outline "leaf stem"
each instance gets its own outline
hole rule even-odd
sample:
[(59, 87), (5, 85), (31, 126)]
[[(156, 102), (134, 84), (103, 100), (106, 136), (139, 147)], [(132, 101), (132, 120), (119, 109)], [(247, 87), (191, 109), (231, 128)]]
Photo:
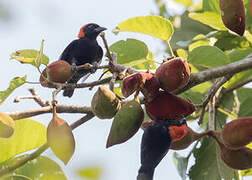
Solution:
[(166, 40), (166, 41), (168, 45), (169, 50), (172, 58), (173, 56), (174, 58), (174, 54), (171, 46), (169, 40)]

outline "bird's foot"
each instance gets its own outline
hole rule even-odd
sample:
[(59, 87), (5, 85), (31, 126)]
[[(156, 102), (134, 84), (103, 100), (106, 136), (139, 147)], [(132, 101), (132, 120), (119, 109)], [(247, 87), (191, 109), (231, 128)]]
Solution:
[(93, 67), (91, 70), (91, 73), (95, 73), (98, 67), (99, 66), (97, 62), (93, 62), (95, 63), (92, 63)]
[(77, 72), (77, 65), (74, 63), (72, 63), (72, 72), (75, 72), (73, 73)]

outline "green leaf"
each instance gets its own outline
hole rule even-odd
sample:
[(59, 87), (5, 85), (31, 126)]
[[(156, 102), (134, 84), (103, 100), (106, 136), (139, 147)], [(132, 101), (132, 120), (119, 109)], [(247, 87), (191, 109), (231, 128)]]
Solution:
[(194, 49), (201, 46), (208, 46), (210, 45), (210, 41), (208, 37), (207, 39), (203, 34), (200, 34), (196, 36), (192, 39), (194, 40), (191, 44), (190, 42), (189, 48), (189, 52), (190, 52)]
[(240, 108), (238, 115), (240, 117), (248, 117), (252, 116), (252, 107), (251, 109), (252, 105), (252, 97), (249, 97), (241, 103)]
[(251, 176), (252, 174), (252, 168), (250, 169), (241, 171), (241, 175), (244, 176)]
[(22, 85), (26, 82), (26, 76), (22, 77), (17, 77), (12, 79), (8, 88), (4, 91), (0, 91), (0, 105), (4, 104), (3, 103), (7, 98), (14, 90)]
[(117, 28), (113, 31), (117, 32), (122, 31), (136, 32), (151, 35), (158, 38), (166, 41), (170, 40), (171, 37), (174, 31), (171, 22), (167, 19), (164, 18), (160, 16), (148, 15), (150, 16), (142, 16), (131, 18), (118, 24)]
[[(61, 168), (56, 162), (49, 158), (44, 156), (40, 156), (28, 162), (22, 166), (18, 168), (11, 174), (8, 175), (11, 177), (14, 175), (13, 178), (15, 179), (18, 177), (23, 176), (33, 180), (37, 179), (38, 180), (67, 180), (66, 176)], [(16, 162), (21, 158), (25, 157), (27, 155), (24, 155), (11, 159), (1, 164), (0, 165), (0, 169), (1, 169)]]
[(237, 89), (237, 92), (238, 98), (241, 104), (248, 98), (252, 98), (252, 88), (241, 88)]
[(42, 40), (41, 45), (41, 49), (38, 51), (33, 49), (29, 49), (19, 50), (11, 54), (10, 58), (11, 60), (14, 59), (22, 63), (30, 64), (36, 67), (38, 67), (42, 64), (47, 65), (49, 62), (49, 58), (45, 55), (43, 53), (43, 44), (44, 40)]
[(224, 51), (228, 50), (232, 50), (236, 48), (243, 49), (247, 49), (251, 47), (251, 43), (243, 36), (239, 36), (232, 34), (227, 31), (218, 31), (215, 36), (214, 36), (217, 40), (215, 44), (215, 46), (216, 46)]
[(192, 50), (190, 54), (189, 53), (188, 61), (194, 65), (203, 67), (208, 68), (216, 67), (221, 65), (228, 64), (230, 61), (227, 55), (222, 51), (218, 48), (214, 46), (201, 46)]
[(224, 87), (229, 88), (230, 88), (242, 82), (243, 82), (252, 77), (252, 70), (249, 70), (245, 71), (235, 74), (228, 82), (224, 84)]
[(193, 153), (195, 158), (195, 163), (191, 168), (189, 172), (190, 179), (197, 180), (219, 180), (223, 179), (228, 180), (232, 180), (235, 174), (235, 171), (224, 164), (220, 158), (220, 150), (217, 144), (213, 139), (205, 138), (203, 140), (200, 148), (195, 149)]
[(16, 155), (21, 153), (32, 149), (37, 148), (46, 143), (46, 127), (42, 124), (33, 120), (27, 118), (27, 119), (16, 120), (15, 123), (15, 130), (13, 134), (10, 138), (6, 139), (4, 138), (0, 138), (0, 150), (1, 148), (0, 155), (0, 162), (2, 162), (11, 158)]
[(102, 169), (98, 167), (89, 167), (82, 169), (77, 171), (77, 172), (80, 176), (85, 178), (87, 179), (91, 179), (95, 180), (100, 178), (102, 174)]
[(228, 54), (229, 57), (232, 63), (233, 62), (238, 61), (243, 59), (248, 56), (248, 55), (252, 53), (252, 48), (247, 48), (249, 49), (242, 49), (244, 50), (236, 49), (234, 50)]
[(147, 46), (144, 42), (134, 39), (127, 39), (126, 41), (122, 40), (115, 43), (110, 46), (110, 50), (113, 52), (117, 53), (118, 63), (121, 64), (127, 65), (132, 67), (136, 67), (139, 69), (155, 68), (154, 59), (153, 61), (152, 55), (149, 51)]
[(208, 11), (218, 13), (220, 14), (219, 1), (220, 0), (203, 0), (203, 11)]
[(188, 158), (183, 157), (179, 154), (176, 152), (174, 152), (173, 155), (173, 161), (177, 169), (179, 174), (182, 179), (183, 180), (185, 180), (187, 176), (186, 172), (188, 164)]
[(189, 13), (189, 17), (204, 24), (209, 26), (217, 30), (227, 30), (227, 29), (224, 25), (221, 18), (221, 15), (214, 12), (213, 12), (205, 11), (207, 12), (199, 13)]
[(188, 58), (188, 54), (186, 50), (182, 49), (177, 49), (176, 52), (178, 56), (183, 58), (186, 59)]

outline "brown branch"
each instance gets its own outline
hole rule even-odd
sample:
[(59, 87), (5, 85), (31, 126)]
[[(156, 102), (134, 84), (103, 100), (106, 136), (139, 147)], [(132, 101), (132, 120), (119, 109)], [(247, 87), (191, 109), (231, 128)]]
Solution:
[(184, 87), (178, 90), (174, 91), (175, 94), (179, 94), (201, 83), (214, 79), (224, 76), (228, 74), (234, 74), (251, 69), (252, 69), (252, 54), (251, 54), (247, 56), (247, 57), (240, 61), (235, 62), (225, 65), (209, 69), (196, 73), (191, 74), (188, 84)]
[(202, 104), (198, 106), (203, 108), (202, 109), (198, 123), (199, 124), (201, 124), (205, 113), (205, 109), (210, 100), (214, 97), (216, 93), (222, 85), (226, 83), (232, 76), (233, 75), (229, 75), (222, 77), (220, 80), (211, 87), (206, 95), (206, 97), (202, 103)]
[[(32, 153), (26, 155), (20, 158), (12, 164), (0, 170), (0, 177), (11, 172), (27, 163), (27, 162), (32, 160), (36, 158), (46, 150), (50, 147), (49, 146), (48, 143), (46, 143)], [(70, 126), (72, 129), (73, 130), (80, 126), (81, 125), (94, 117), (95, 116), (91, 113), (89, 113), (83, 117), (70, 125)]]
[(252, 78), (248, 79), (242, 82), (237, 84), (234, 86), (230, 88), (226, 89), (225, 93), (226, 91), (226, 93), (231, 92), (251, 82), (252, 82)]
[[(44, 107), (35, 109), (22, 111), (16, 112), (5, 112), (9, 115), (15, 120), (24, 119), (22, 118), (27, 118), (38, 115), (47, 113), (51, 113), (52, 111), (52, 106), (48, 106)], [(56, 109), (58, 114), (59, 113), (79, 113), (83, 114), (91, 113), (91, 107), (86, 106), (82, 106), (66, 105), (57, 104)]]

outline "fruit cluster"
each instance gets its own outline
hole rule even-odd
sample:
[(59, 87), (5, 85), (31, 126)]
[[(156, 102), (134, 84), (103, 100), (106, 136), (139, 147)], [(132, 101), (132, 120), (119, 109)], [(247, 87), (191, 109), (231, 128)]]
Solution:
[(219, 145), (220, 149), (220, 154), (221, 158), (225, 164), (234, 169), (243, 170), (252, 168), (252, 149), (245, 147), (248, 144), (252, 142), (252, 118), (250, 117), (243, 117), (245, 118), (240, 118), (232, 121), (226, 124), (220, 132), (214, 131), (209, 132), (209, 135), (215, 139)]

